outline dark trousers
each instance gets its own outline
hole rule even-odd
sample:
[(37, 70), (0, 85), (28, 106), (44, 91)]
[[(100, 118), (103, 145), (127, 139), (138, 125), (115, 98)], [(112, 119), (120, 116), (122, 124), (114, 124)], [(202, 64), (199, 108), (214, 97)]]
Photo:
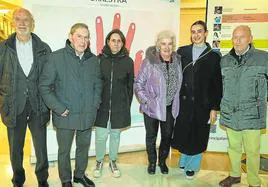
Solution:
[(13, 177), (12, 182), (18, 184), (23, 184), (25, 181), (25, 171), (23, 167), (23, 151), (24, 145), (27, 126), (29, 127), (31, 134), (37, 160), (35, 171), (38, 181), (46, 181), (48, 177), (48, 160), (47, 155), (46, 132), (46, 125), (41, 126), (40, 121), (36, 114), (32, 109), (29, 101), (27, 101), (24, 109), (21, 114), (17, 116), (17, 125), (13, 128), (7, 128), (8, 137), (10, 154), (10, 158), (13, 171)]
[(174, 120), (173, 116), (172, 115), (172, 106), (167, 106), (166, 117), (166, 121), (160, 121), (156, 119), (150, 117), (144, 113), (144, 120), (146, 132), (146, 148), (148, 156), (148, 159), (149, 163), (156, 163), (157, 159), (156, 146), (156, 142), (159, 125), (160, 123), (161, 137), (161, 138), (159, 150), (159, 157), (158, 162), (163, 164), (168, 156), (170, 149), (171, 137), (173, 132)]
[(91, 134), (92, 130), (91, 128), (86, 130), (81, 130), (63, 129), (57, 128), (56, 131), (57, 140), (58, 144), (58, 167), (59, 175), (61, 182), (70, 182), (72, 179), (71, 167), (70, 154), (71, 149), (74, 136), (75, 133), (76, 135), (76, 140), (75, 161), (75, 165), (74, 176), (78, 178), (81, 178), (85, 173), (86, 167), (87, 169), (88, 159), (88, 153), (90, 145), (91, 139)]

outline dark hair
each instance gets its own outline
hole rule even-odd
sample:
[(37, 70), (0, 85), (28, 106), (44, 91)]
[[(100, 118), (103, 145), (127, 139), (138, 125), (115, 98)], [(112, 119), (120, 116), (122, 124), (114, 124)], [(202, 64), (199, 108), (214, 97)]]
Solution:
[(119, 35), (123, 44), (122, 48), (124, 48), (126, 43), (126, 39), (123, 33), (118, 29), (112, 29), (114, 30), (110, 31), (106, 37), (105, 42), (105, 43), (108, 47), (108, 43), (111, 37), (111, 35), (115, 33)]
[(191, 25), (191, 29), (194, 25), (202, 25), (204, 29), (205, 32), (207, 32), (207, 26), (205, 22), (200, 20), (199, 20), (195, 22)]

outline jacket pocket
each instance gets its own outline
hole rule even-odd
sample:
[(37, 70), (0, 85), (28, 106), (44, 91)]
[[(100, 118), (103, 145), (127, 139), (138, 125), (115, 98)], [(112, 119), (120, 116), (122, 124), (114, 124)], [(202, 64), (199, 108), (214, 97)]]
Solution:
[(6, 116), (8, 116), (9, 112), (9, 107), (7, 103), (3, 103), (1, 107), (1, 115)]
[(221, 120), (225, 121), (230, 122), (231, 118), (232, 112), (228, 106), (224, 104), (221, 104), (220, 109), (221, 107), (221, 113), (220, 111), (221, 119)]
[(258, 81), (259, 80), (255, 80), (255, 98), (258, 99), (259, 97), (259, 91), (258, 86), (259, 88), (258, 84), (259, 86)]
[(156, 108), (156, 102), (155, 98), (151, 99), (150, 99), (148, 103), (148, 107), (150, 112), (154, 112), (154, 111)]
[(244, 116), (242, 118), (246, 120), (257, 119), (261, 118), (260, 117), (260, 110), (258, 105), (254, 104), (254, 105), (249, 106), (245, 108), (241, 111), (243, 113), (240, 115)]
[(258, 100), (266, 100), (267, 83), (267, 82), (265, 74), (259, 73), (255, 76), (255, 98)]

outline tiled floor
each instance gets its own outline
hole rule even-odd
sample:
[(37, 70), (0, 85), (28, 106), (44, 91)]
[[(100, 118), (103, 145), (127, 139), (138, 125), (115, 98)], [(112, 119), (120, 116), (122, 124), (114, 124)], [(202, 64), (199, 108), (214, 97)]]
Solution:
[[(92, 177), (92, 171), (95, 165), (95, 157), (90, 157), (87, 172), (88, 176), (93, 179), (97, 187), (154, 187), (214, 187), (218, 186), (219, 181), (224, 178), (228, 175), (228, 171), (221, 171), (203, 170), (199, 172), (193, 180), (189, 180), (185, 179), (185, 175), (179, 171), (179, 169), (171, 163), (170, 171), (168, 175), (162, 175), (157, 167), (157, 173), (152, 176), (148, 175), (146, 171), (146, 165), (141, 162), (132, 164), (123, 161), (119, 163), (120, 168), (122, 172), (122, 176), (119, 178), (113, 178), (109, 169), (107, 161), (104, 165), (103, 176), (100, 178), (96, 179)], [(10, 180), (12, 176), (12, 171), (8, 162), (8, 156), (0, 155), (0, 187), (12, 187)], [(34, 170), (35, 165), (31, 165), (26, 157), (24, 164), (26, 172), (26, 178), (25, 187), (36, 187), (37, 185)], [(58, 176), (57, 166), (57, 162), (51, 162), (49, 170), (49, 181), (50, 187), (60, 187), (61, 185)], [(246, 174), (243, 174), (241, 184), (235, 185), (233, 187), (247, 187)], [(268, 175), (262, 175), (262, 187), (268, 187)], [(76, 184), (74, 186), (81, 186), (83, 185)], [(121, 160), (126, 160), (122, 157), (121, 155)], [(124, 157), (127, 157), (127, 154), (124, 154)], [(139, 156), (142, 153), (138, 153)], [(72, 165), (75, 163), (72, 161)]]

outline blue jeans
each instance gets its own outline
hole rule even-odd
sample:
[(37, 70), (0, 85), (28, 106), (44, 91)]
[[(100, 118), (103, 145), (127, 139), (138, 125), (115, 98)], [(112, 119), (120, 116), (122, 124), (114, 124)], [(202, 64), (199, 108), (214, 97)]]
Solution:
[(200, 154), (192, 155), (181, 154), (179, 164), (180, 167), (184, 167), (185, 169), (185, 171), (190, 170), (195, 171), (199, 171), (200, 169), (201, 162), (202, 156), (201, 152)]

